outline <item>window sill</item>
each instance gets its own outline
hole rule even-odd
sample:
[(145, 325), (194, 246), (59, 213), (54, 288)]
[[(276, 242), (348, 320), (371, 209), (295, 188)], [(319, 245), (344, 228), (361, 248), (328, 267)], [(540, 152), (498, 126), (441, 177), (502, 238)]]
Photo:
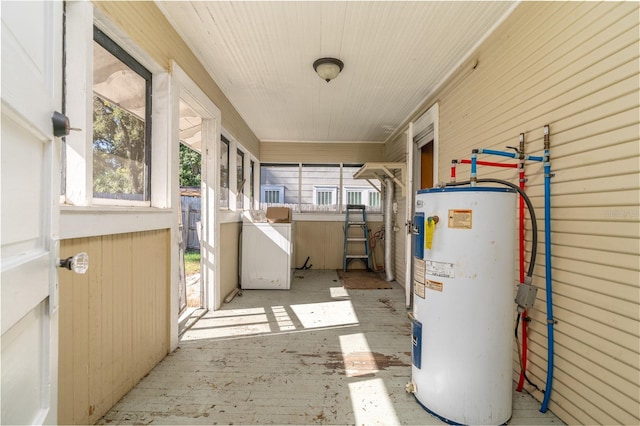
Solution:
[[(299, 213), (293, 212), (293, 221), (308, 222), (318, 221), (319, 222), (345, 222), (345, 213), (313, 213), (309, 212), (305, 213)], [(383, 222), (383, 215), (379, 213), (367, 213), (367, 222)]]
[(60, 238), (63, 239), (88, 237), (146, 231), (171, 228), (177, 221), (174, 210), (149, 207), (80, 206), (60, 205)]

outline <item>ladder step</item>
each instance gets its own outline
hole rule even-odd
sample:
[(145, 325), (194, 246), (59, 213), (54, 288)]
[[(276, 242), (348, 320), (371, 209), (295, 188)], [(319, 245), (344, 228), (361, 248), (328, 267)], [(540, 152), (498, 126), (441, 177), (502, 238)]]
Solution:
[[(359, 204), (347, 204), (346, 208), (344, 234), (343, 270), (347, 272), (348, 263), (353, 260), (359, 260), (363, 261), (368, 269), (371, 269), (371, 263), (369, 245), (369, 240), (366, 210), (366, 206)], [(349, 249), (353, 249), (356, 242), (364, 245), (363, 249), (364, 253), (358, 250), (359, 254), (348, 254)], [(351, 227), (359, 228), (358, 232), (351, 232)], [(350, 233), (355, 235), (349, 235)]]

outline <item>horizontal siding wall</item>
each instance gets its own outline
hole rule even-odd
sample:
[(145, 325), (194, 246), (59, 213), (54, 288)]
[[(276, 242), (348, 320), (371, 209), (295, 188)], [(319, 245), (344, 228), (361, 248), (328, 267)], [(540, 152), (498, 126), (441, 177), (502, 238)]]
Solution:
[(260, 162), (285, 163), (291, 162), (296, 163), (361, 163), (382, 161), (385, 144), (379, 143), (343, 143), (339, 142), (331, 143), (307, 143), (285, 142), (262, 142), (260, 145)]
[[(555, 373), (549, 408), (568, 424), (640, 424), (640, 243), (640, 192), (639, 11), (637, 2), (613, 3), (570, 2), (522, 2), (511, 16), (482, 44), (467, 64), (424, 105), (424, 110), (437, 101), (440, 106), (439, 129), (439, 180), (448, 180), (450, 159), (468, 157), (473, 148), (504, 149), (505, 145), (517, 146), (519, 133), (525, 133), (527, 153), (543, 155), (543, 125), (550, 125), (552, 181), (551, 219), (553, 294), (555, 329)], [(541, 164), (527, 165), (528, 191), (539, 219), (540, 236), (533, 284), (540, 288), (535, 306), (531, 311), (528, 377), (544, 388), (547, 369), (547, 349), (543, 206), (543, 173)], [(513, 170), (495, 170), (479, 167), (479, 177), (497, 177), (517, 182)], [(469, 167), (459, 166), (458, 181), (468, 177)], [(527, 259), (531, 250), (531, 225), (527, 224)], [(519, 376), (517, 356), (514, 352), (514, 380)], [(393, 142), (387, 143), (387, 152), (399, 152)], [(542, 394), (529, 388), (539, 400)], [(487, 157), (481, 156), (483, 160), (502, 161)], [(470, 66), (477, 59), (477, 69)]]
[(222, 126), (238, 141), (258, 159), (260, 155), (260, 142), (227, 98), (217, 85), (203, 66), (153, 2), (149, 1), (94, 1), (94, 6), (100, 10), (130, 36), (133, 41), (159, 64), (169, 70), (171, 59), (175, 61), (205, 93), (221, 111), (222, 119)]
[[(405, 224), (408, 219), (406, 216), (406, 196), (402, 196), (402, 189), (395, 183), (394, 188), (395, 199), (397, 203), (397, 212), (395, 215), (394, 222), (399, 231), (394, 231), (392, 253), (394, 254), (393, 271), (394, 278), (396, 282), (403, 286), (405, 285), (406, 273), (406, 265), (405, 246), (407, 237)], [(407, 135), (403, 133), (384, 145), (384, 161), (391, 162), (406, 162), (406, 145)]]
[(93, 424), (103, 415), (163, 358), (169, 351), (169, 280), (170, 230), (154, 231), (75, 239), (61, 241), (61, 257), (71, 256), (82, 251), (88, 252), (90, 265), (86, 274), (82, 275), (60, 270), (59, 377), (58, 424)]

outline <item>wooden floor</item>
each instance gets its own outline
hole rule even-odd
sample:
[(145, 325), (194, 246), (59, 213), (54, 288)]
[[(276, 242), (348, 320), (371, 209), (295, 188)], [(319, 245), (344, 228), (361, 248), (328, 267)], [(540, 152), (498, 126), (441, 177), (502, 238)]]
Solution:
[[(220, 310), (207, 314), (182, 335), (180, 347), (166, 358), (100, 420), (99, 424), (287, 424), (427, 425), (443, 423), (425, 411), (404, 388), (411, 378), (410, 327), (404, 303), (404, 290), (395, 284), (392, 290), (344, 290), (334, 271), (297, 270), (291, 290), (246, 290)], [(563, 424), (551, 412), (539, 413), (539, 403), (527, 394), (514, 392), (514, 410), (510, 424)]]

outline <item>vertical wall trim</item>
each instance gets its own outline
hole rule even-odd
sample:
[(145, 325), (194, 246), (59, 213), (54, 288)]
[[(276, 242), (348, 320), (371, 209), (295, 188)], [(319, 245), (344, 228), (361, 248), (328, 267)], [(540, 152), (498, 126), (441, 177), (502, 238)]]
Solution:
[(407, 177), (405, 195), (406, 193), (405, 204), (406, 202), (405, 222), (405, 226), (403, 230), (406, 234), (405, 243), (405, 304), (410, 307), (412, 282), (412, 235), (408, 223), (412, 223), (413, 201), (413, 180), (414, 170), (413, 166), (414, 148), (413, 138), (414, 134), (414, 125), (411, 121), (406, 136)]

